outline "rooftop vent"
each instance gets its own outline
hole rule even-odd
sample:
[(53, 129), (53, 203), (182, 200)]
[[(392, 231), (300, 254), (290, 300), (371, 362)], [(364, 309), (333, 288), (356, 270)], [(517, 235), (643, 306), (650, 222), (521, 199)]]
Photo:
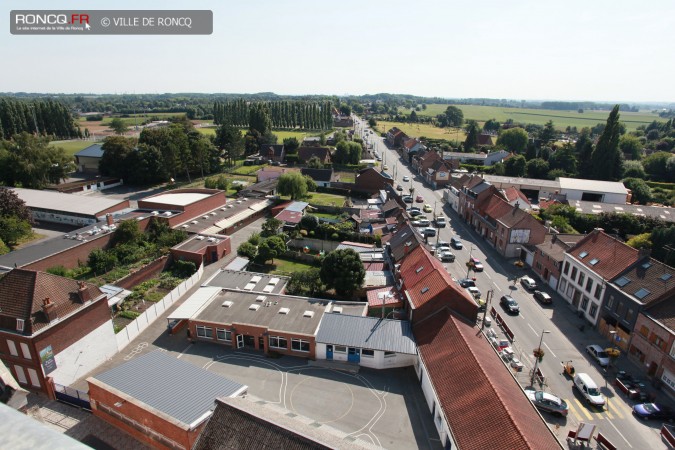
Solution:
[(332, 312), (334, 313), (341, 314), (343, 310), (343, 308), (339, 306), (337, 306), (333, 308)]
[(429, 287), (424, 287), (421, 291), (422, 295), (423, 294), (429, 291)]
[(244, 288), (244, 290), (249, 290), (249, 291), (254, 289), (256, 284), (257, 283), (251, 283), (249, 282)]
[(256, 302), (263, 302), (268, 298), (264, 295), (260, 295), (256, 297)]
[(283, 314), (286, 315), (290, 312), (290, 308), (286, 307), (282, 307), (284, 308), (280, 308), (279, 313), (279, 314)]
[(168, 217), (172, 216), (172, 212), (168, 211), (167, 211), (162, 214), (167, 217)]
[(303, 313), (303, 317), (308, 318), (312, 318), (314, 315), (314, 311), (306, 311)]
[(205, 237), (201, 235), (199, 235), (194, 239), (199, 240), (204, 240)]
[(215, 212), (211, 212), (210, 214), (211, 216), (215, 216), (218, 214)]
[(189, 227), (189, 225), (187, 224), (185, 224), (181, 226), (181, 228), (185, 228), (184, 229)]
[(195, 220), (194, 220), (189, 223), (194, 224), (195, 224), (195, 225), (199, 223)]
[(210, 217), (207, 215), (202, 216), (203, 219), (207, 219)]
[(160, 215), (159, 214), (159, 212), (157, 211), (152, 211), (151, 215), (152, 214), (154, 216)]
[(251, 278), (250, 282), (254, 282), (257, 283), (262, 280), (262, 277), (257, 275)]
[(222, 306), (228, 308), (232, 306), (233, 304), (233, 302), (229, 300), (222, 302)]
[(260, 308), (260, 305), (258, 304), (252, 304), (249, 306), (249, 310), (256, 311)]
[(420, 267), (416, 269), (416, 273), (420, 273), (424, 268), (424, 266), (420, 266)]

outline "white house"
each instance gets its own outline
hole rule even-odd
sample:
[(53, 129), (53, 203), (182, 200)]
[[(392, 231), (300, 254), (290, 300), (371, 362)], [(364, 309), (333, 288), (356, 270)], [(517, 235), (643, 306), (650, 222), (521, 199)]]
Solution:
[(628, 189), (620, 182), (580, 179), (559, 177), (558, 179), (560, 186), (560, 193), (566, 196), (567, 201), (571, 204), (576, 200), (615, 204), (625, 204), (628, 200)]

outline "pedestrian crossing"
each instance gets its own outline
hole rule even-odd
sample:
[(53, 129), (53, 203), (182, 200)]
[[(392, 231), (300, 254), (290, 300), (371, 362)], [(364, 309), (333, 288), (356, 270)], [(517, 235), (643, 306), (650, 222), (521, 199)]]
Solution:
[(623, 419), (632, 415), (632, 411), (628, 405), (620, 399), (611, 399), (607, 398), (605, 408), (602, 410), (596, 407), (586, 405), (576, 398), (565, 400), (569, 408), (569, 413), (573, 415), (578, 421), (583, 421), (602, 420), (606, 418), (610, 420), (619, 419)]

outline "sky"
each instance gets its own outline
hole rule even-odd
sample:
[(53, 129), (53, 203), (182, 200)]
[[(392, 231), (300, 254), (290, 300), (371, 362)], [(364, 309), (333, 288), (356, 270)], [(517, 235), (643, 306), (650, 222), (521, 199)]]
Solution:
[[(469, 1), (327, 0), (182, 0), (119, 0), (59, 1), (3, 0), (0, 15), (0, 92), (101, 93), (142, 93), (197, 92), (359, 95), (383, 92), (452, 98), (485, 98), (649, 102), (675, 102), (675, 1), (573, 0)], [(214, 33), (207, 36), (16, 36), (9, 33), (9, 16), (12, 9), (210, 9), (214, 16)]]

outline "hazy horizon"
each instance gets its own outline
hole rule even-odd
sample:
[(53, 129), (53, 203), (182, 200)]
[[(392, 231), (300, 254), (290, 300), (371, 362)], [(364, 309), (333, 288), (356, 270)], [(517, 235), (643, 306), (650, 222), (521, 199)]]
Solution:
[[(28, 93), (102, 95), (188, 93), (243, 93), (273, 92), (279, 95), (368, 95), (390, 93), (449, 99), (485, 98), (536, 101), (586, 101), (606, 103), (675, 104), (675, 90), (671, 78), (675, 68), (672, 52), (675, 30), (671, 23), (675, 13), (675, 1), (654, 0), (640, 10), (632, 1), (568, 1), (555, 4), (527, 1), (510, 4), (489, 0), (476, 4), (467, 1), (443, 2), (430, 0), (415, 5), (400, 0), (363, 2), (344, 0), (338, 10), (333, 3), (304, 0), (284, 1), (259, 0), (248, 4), (200, 0), (190, 1), (167, 0), (161, 3), (145, 0), (91, 3), (79, 0), (61, 4), (43, 0), (7, 0), (4, 14), (0, 14), (1, 44), (9, 62), (0, 83), (0, 91)], [(9, 12), (13, 9), (209, 9), (214, 11), (214, 34), (206, 36), (17, 36), (9, 34)]]

